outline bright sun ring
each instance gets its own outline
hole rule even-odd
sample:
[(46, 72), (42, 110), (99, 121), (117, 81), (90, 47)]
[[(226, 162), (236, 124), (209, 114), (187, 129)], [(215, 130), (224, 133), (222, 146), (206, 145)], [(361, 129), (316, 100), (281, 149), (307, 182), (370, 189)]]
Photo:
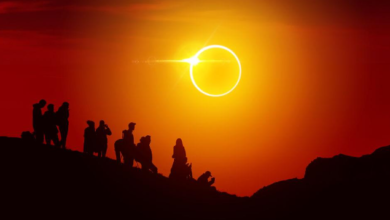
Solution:
[[(234, 52), (228, 48), (220, 45), (211, 45), (206, 47), (205, 47), (200, 50), (191, 58), (184, 60), (189, 63), (190, 63), (190, 76), (193, 83), (196, 88), (202, 93), (208, 96), (214, 97), (218, 97), (223, 96), (228, 94), (235, 89), (239, 82), (241, 78), (241, 66), (240, 62), (238, 58)], [(211, 94), (206, 92), (199, 88), (199, 87), (196, 83), (193, 76), (193, 66), (194, 66), (200, 62), (200, 61), (198, 58), (199, 55), (205, 51), (212, 48), (216, 48), (223, 49), (227, 51), (232, 54), (235, 58), (238, 64), (239, 68), (239, 75), (236, 84), (228, 91), (224, 93), (220, 94)]]

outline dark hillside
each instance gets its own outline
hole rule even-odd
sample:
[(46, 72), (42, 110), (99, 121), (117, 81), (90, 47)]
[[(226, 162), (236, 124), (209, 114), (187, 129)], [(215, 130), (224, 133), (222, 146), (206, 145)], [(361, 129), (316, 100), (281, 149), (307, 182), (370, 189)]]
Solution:
[[(268, 210), (269, 217), (282, 218), (290, 216), (300, 216), (300, 219), (386, 219), (390, 217), (390, 146), (380, 148), (370, 155), (366, 155), (359, 158), (342, 155), (338, 155), (332, 158), (318, 158), (308, 165), (305, 175), (303, 179), (293, 179), (275, 183), (261, 189), (252, 196), (253, 206), (261, 206), (263, 211)], [(264, 212), (260, 212), (259, 215), (264, 217)]]
[(52, 146), (30, 144), (17, 138), (0, 137), (1, 160), (1, 212), (3, 216), (12, 216), (16, 218), (31, 218), (56, 219), (65, 216), (69, 218), (111, 218), (146, 219), (338, 219), (388, 219), (390, 207), (390, 146), (381, 148), (370, 154), (359, 158), (341, 155), (330, 158), (318, 158), (308, 165), (304, 178), (281, 181), (261, 189), (250, 198), (241, 198), (209, 188), (204, 188), (195, 183), (182, 183), (174, 182), (163, 176), (144, 172), (136, 168), (129, 169), (111, 159), (102, 159), (73, 151), (59, 149)]
[[(3, 191), (1, 197), (3, 210), (19, 217), (45, 216), (50, 217), (52, 213), (65, 214), (72, 216), (83, 215), (100, 216), (104, 214), (115, 215), (151, 219), (212, 219), (229, 217), (234, 218), (231, 213), (237, 213), (236, 206), (244, 199), (228, 194), (219, 192), (210, 188), (204, 188), (195, 183), (181, 183), (173, 182), (161, 175), (154, 175), (150, 173), (146, 173), (137, 168), (129, 169), (110, 159), (103, 159), (73, 151), (58, 149), (52, 146), (36, 145), (29, 143), (24, 143), (21, 139), (0, 137), (1, 159), (1, 187)], [(224, 217), (219, 215), (224, 212)]]

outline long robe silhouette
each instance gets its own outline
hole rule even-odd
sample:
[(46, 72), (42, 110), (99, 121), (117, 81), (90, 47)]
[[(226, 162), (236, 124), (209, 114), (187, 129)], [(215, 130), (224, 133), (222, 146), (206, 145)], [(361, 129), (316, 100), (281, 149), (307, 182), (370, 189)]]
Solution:
[(178, 180), (183, 180), (192, 179), (192, 165), (187, 163), (187, 161), (186, 152), (181, 139), (177, 139), (176, 144), (174, 147), (174, 152), (172, 158), (174, 158), (174, 160), (169, 178), (175, 179)]
[(44, 130), (46, 142), (46, 144), (51, 144), (51, 142), (52, 140), (55, 146), (59, 146), (58, 131), (56, 124), (56, 119), (54, 110), (54, 106), (53, 104), (49, 104), (47, 107), (48, 110), (47, 110), (43, 116), (44, 124)]

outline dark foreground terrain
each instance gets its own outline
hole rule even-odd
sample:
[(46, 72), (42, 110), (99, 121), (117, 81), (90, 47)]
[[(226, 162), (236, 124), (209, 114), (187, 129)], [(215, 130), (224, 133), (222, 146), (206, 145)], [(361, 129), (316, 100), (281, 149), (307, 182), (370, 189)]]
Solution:
[(66, 218), (79, 219), (105, 218), (140, 219), (390, 219), (390, 147), (383, 147), (371, 154), (358, 158), (340, 155), (328, 159), (318, 158), (308, 165), (304, 179), (294, 179), (278, 182), (261, 189), (250, 198), (242, 198), (199, 186), (195, 183), (183, 183), (173, 182), (164, 176), (145, 173), (136, 168), (128, 169), (110, 159), (102, 159), (74, 151), (58, 149), (52, 146), (32, 144), (17, 138), (0, 137), (1, 162), (0, 167), (1, 178), (0, 211), (2, 217), (17, 219), (25, 218), (54, 219)]

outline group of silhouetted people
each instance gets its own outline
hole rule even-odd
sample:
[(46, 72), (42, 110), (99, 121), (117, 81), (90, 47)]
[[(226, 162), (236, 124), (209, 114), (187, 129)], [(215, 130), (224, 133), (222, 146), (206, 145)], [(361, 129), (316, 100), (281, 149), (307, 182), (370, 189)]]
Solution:
[(102, 120), (99, 122), (99, 126), (96, 130), (95, 127), (95, 123), (92, 121), (87, 121), (88, 126), (84, 131), (84, 153), (93, 154), (93, 153), (97, 153), (99, 158), (100, 157), (105, 157), (106, 155), (107, 150), (108, 146), (108, 141), (107, 136), (111, 135), (112, 133), (110, 129), (106, 123)]
[[(66, 141), (68, 132), (69, 124), (68, 117), (69, 119), (69, 103), (64, 102), (57, 112), (54, 111), (54, 105), (52, 104), (47, 105), (47, 111), (42, 115), (42, 110), (46, 105), (46, 100), (40, 100), (40, 102), (33, 105), (33, 127), (34, 131), (33, 135), (38, 143), (43, 143), (45, 139), (47, 145), (53, 142), (55, 146), (61, 147), (66, 149)], [(59, 141), (58, 133), (58, 129), (60, 131), (61, 139)]]
[(157, 173), (157, 167), (153, 164), (152, 159), (152, 152), (150, 146), (151, 140), (151, 136), (147, 135), (140, 138), (140, 142), (135, 146), (133, 132), (135, 128), (135, 123), (131, 122), (128, 126), (128, 130), (123, 130), (122, 135), (122, 139), (117, 140), (114, 145), (115, 149), (116, 158), (119, 163), (123, 160), (123, 162), (126, 166), (133, 167), (134, 161), (138, 162), (142, 165), (142, 170), (149, 171), (154, 172), (152, 173)]
[[(33, 105), (33, 125), (34, 131), (33, 135), (36, 141), (42, 144), (45, 139), (49, 146), (53, 140), (54, 145), (66, 149), (66, 140), (68, 132), (69, 122), (69, 103), (64, 102), (57, 112), (54, 111), (54, 105), (50, 103), (47, 107), (47, 111), (43, 114), (41, 109), (46, 106), (46, 100), (41, 100), (40, 102)], [(152, 162), (153, 157), (150, 145), (152, 139), (149, 135), (141, 137), (139, 143), (135, 145), (133, 133), (136, 124), (132, 122), (128, 124), (128, 129), (122, 131), (122, 139), (117, 140), (114, 145), (116, 160), (121, 163), (123, 161), (124, 165), (128, 167), (133, 167), (134, 161), (141, 164), (142, 170), (157, 173), (158, 169)], [(107, 136), (113, 135), (111, 131), (106, 123), (102, 119), (96, 129), (94, 121), (87, 121), (88, 126), (84, 131), (84, 153), (92, 155), (96, 152), (98, 157), (106, 157), (108, 142)], [(192, 164), (188, 163), (186, 152), (181, 139), (176, 139), (176, 144), (173, 148), (173, 158), (174, 160), (169, 178), (179, 181), (194, 181), (192, 174)], [(198, 178), (197, 182), (202, 185), (206, 186), (210, 186), (215, 182), (215, 178), (212, 177), (210, 171), (207, 171)], [(62, 136), (59, 141), (57, 125)]]
[[(172, 157), (174, 160), (169, 177), (169, 178), (181, 181), (194, 180), (192, 174), (192, 164), (191, 164), (187, 162), (188, 160), (186, 154), (185, 148), (184, 148), (182, 140), (179, 138), (176, 140), (176, 144), (173, 148), (173, 153)], [(198, 179), (199, 180), (196, 181), (204, 186), (210, 186), (215, 182), (215, 178), (211, 176), (211, 171), (207, 171), (201, 175)], [(210, 182), (209, 178), (211, 178)]]

